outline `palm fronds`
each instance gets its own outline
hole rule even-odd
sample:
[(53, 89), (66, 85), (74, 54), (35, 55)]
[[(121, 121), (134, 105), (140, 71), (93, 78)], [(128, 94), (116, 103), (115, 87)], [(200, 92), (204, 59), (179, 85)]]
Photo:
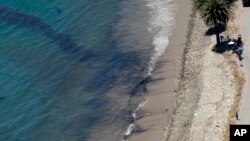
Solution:
[(199, 11), (200, 14), (206, 24), (206, 25), (211, 26), (218, 27), (221, 25), (226, 26), (229, 20), (232, 15), (232, 8), (237, 0), (193, 0), (193, 2), (195, 10)]

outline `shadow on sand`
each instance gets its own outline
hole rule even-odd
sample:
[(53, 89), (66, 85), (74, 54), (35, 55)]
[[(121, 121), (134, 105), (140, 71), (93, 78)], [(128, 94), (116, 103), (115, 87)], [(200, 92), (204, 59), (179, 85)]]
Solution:
[[(226, 39), (222, 36), (220, 36), (220, 43), (215, 45), (213, 49), (212, 50), (217, 53), (221, 53), (221, 54), (227, 51), (233, 50), (232, 49), (232, 47), (228, 46), (228, 40), (224, 40)], [(207, 30), (205, 34), (205, 36), (215, 36), (217, 32), (220, 34), (224, 32), (226, 30), (226, 26), (220, 26), (218, 27), (212, 27)]]
[(222, 54), (227, 51), (229, 51), (233, 49), (233, 47), (229, 46), (227, 41), (224, 41), (219, 44), (216, 44), (212, 50), (217, 53)]

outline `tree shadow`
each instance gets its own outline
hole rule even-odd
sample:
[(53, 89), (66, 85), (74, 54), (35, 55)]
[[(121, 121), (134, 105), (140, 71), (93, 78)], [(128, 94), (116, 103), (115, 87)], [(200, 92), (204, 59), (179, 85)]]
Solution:
[(224, 41), (219, 44), (216, 44), (212, 50), (217, 53), (222, 54), (227, 51), (233, 50), (232, 49), (233, 47), (227, 44), (229, 43), (226, 41)]
[[(227, 51), (229, 51), (233, 48), (232, 47), (228, 45), (228, 40), (229, 39), (225, 40), (226, 39), (225, 37), (221, 35), (220, 38), (220, 43), (215, 45), (212, 50), (217, 53), (220, 53), (221, 54)], [(217, 34), (215, 33), (219, 33), (220, 34), (226, 31), (227, 27), (222, 25), (218, 26), (211, 27), (205, 32), (205, 36), (212, 36)]]
[(222, 32), (226, 31), (227, 27), (226, 29), (226, 26), (222, 26), (222, 25), (218, 27), (211, 27), (206, 31), (205, 36), (209, 36), (216, 35), (216, 32), (222, 33)]

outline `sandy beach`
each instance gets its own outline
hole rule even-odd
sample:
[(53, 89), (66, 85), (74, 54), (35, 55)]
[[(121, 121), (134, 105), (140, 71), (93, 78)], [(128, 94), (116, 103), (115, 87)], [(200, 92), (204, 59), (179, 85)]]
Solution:
[[(151, 80), (148, 85), (148, 92), (145, 103), (141, 110), (146, 113), (144, 117), (137, 120), (136, 125), (143, 129), (144, 132), (133, 134), (128, 141), (197, 141), (215, 141), (228, 140), (228, 125), (235, 121), (234, 116), (239, 100), (239, 96), (241, 92), (244, 78), (235, 59), (235, 56), (230, 52), (219, 54), (212, 51), (216, 41), (214, 36), (205, 36), (206, 33), (209, 28), (205, 25), (199, 14), (192, 12), (191, 1), (183, 1), (177, 0), (177, 7), (176, 26), (170, 39), (170, 43), (166, 51), (160, 59), (157, 64)], [(230, 21), (229, 29), (224, 34), (226, 35), (235, 36), (239, 28), (239, 24), (234, 21)]]
[(166, 140), (168, 131), (169, 124), (171, 123), (171, 116), (173, 113), (175, 108), (176, 94), (178, 84), (180, 79), (180, 75), (182, 70), (183, 56), (184, 51), (187, 38), (186, 39), (191, 14), (191, 1), (177, 0), (177, 5), (176, 26), (173, 32), (171, 37), (170, 35), (170, 41), (165, 53), (161, 56), (155, 67), (152, 78), (147, 87), (148, 88), (148, 92), (145, 103), (141, 110), (147, 113), (147, 116), (137, 120), (136, 124), (146, 131), (132, 135), (129, 139), (129, 141), (162, 141)]

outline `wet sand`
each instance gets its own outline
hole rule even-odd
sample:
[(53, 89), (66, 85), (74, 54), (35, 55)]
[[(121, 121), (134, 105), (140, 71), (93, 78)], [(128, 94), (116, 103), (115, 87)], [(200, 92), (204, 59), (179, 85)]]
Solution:
[(178, 85), (181, 76), (180, 76), (182, 69), (183, 57), (186, 41), (187, 43), (187, 37), (186, 39), (191, 13), (191, 0), (176, 0), (177, 5), (176, 26), (173, 32), (171, 37), (170, 35), (170, 41), (165, 53), (161, 56), (155, 67), (155, 70), (151, 79), (147, 87), (148, 91), (145, 104), (141, 109), (143, 111), (147, 113), (147, 116), (137, 120), (136, 125), (145, 130), (144, 132), (138, 133), (133, 134), (129, 139), (129, 141), (165, 141), (167, 136), (168, 130), (167, 132), (171, 120), (171, 116), (174, 111), (176, 98), (175, 98)]

